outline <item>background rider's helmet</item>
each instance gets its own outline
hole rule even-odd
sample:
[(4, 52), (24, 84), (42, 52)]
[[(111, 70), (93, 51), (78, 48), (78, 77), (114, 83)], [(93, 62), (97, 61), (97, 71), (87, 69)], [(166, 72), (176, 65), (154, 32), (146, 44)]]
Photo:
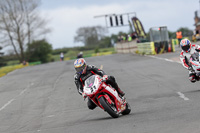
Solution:
[(83, 58), (78, 58), (80, 59), (75, 60), (74, 65), (75, 70), (79, 73), (81, 74), (85, 73), (86, 67), (87, 67), (86, 62)]
[(180, 45), (183, 51), (188, 52), (190, 51), (191, 46), (191, 42), (187, 39), (183, 39), (182, 41), (181, 39)]

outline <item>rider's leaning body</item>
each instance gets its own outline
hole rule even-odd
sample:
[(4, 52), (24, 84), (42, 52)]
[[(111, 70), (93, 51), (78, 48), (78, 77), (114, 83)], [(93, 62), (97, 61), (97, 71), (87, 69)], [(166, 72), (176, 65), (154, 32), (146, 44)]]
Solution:
[(196, 80), (198, 80), (195, 73), (191, 71), (191, 64), (189, 62), (192, 57), (192, 55), (193, 55), (198, 52), (200, 51), (200, 46), (195, 44), (191, 44), (191, 42), (187, 39), (182, 39), (180, 43), (182, 50), (180, 54), (180, 59), (183, 66), (185, 68), (189, 70), (189, 80), (192, 82), (196, 82)]
[(84, 74), (76, 73), (74, 77), (75, 79), (75, 83), (77, 87), (78, 92), (81, 96), (83, 92), (84, 83), (87, 78), (95, 74), (100, 75), (102, 78), (105, 74), (106, 75), (104, 71), (95, 67), (94, 65), (87, 65), (86, 70)]
[[(83, 90), (84, 84), (86, 79), (93, 75), (97, 75), (96, 74), (101, 76), (106, 83), (106, 84), (110, 84), (115, 90), (116, 88), (116, 90), (120, 96), (124, 96), (126, 94), (118, 87), (118, 83), (117, 85), (115, 78), (112, 76), (110, 76), (106, 75), (106, 74), (103, 70), (99, 69), (93, 65), (86, 65), (86, 61), (82, 58), (78, 58), (80, 59), (75, 60), (74, 65), (76, 72), (74, 76), (75, 80), (76, 88), (77, 86), (78, 93), (84, 97), (84, 93)], [(94, 109), (96, 106), (88, 97), (88, 108), (90, 109)]]

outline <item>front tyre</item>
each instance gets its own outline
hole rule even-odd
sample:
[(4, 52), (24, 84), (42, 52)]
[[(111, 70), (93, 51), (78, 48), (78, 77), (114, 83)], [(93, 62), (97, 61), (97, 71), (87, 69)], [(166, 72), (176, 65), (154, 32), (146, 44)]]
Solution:
[(126, 104), (126, 108), (122, 113), (122, 115), (126, 115), (130, 113), (131, 112), (131, 108), (129, 104), (128, 105), (128, 101)]
[(100, 103), (108, 114), (114, 118), (118, 118), (119, 116), (119, 115), (117, 111), (116, 107), (115, 107), (107, 102), (103, 96), (99, 98), (99, 101)]

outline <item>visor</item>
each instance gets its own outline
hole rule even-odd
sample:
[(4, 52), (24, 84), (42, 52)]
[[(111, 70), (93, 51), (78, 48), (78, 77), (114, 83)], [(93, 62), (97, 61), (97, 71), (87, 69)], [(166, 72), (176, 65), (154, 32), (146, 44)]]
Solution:
[(186, 46), (181, 46), (182, 50), (187, 51), (189, 50), (190, 46), (191, 45), (184, 45)]
[(74, 69), (79, 73), (82, 73), (85, 68), (85, 65), (82, 66)]

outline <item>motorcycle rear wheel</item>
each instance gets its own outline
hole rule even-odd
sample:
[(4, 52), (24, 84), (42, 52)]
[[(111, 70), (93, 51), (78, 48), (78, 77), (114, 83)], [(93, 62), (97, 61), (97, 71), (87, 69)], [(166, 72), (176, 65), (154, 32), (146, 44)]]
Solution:
[(105, 99), (104, 97), (100, 97), (99, 100), (100, 103), (108, 114), (114, 118), (118, 118), (119, 116), (119, 115), (116, 108), (114, 109), (116, 110), (113, 110), (113, 106), (108, 103)]

